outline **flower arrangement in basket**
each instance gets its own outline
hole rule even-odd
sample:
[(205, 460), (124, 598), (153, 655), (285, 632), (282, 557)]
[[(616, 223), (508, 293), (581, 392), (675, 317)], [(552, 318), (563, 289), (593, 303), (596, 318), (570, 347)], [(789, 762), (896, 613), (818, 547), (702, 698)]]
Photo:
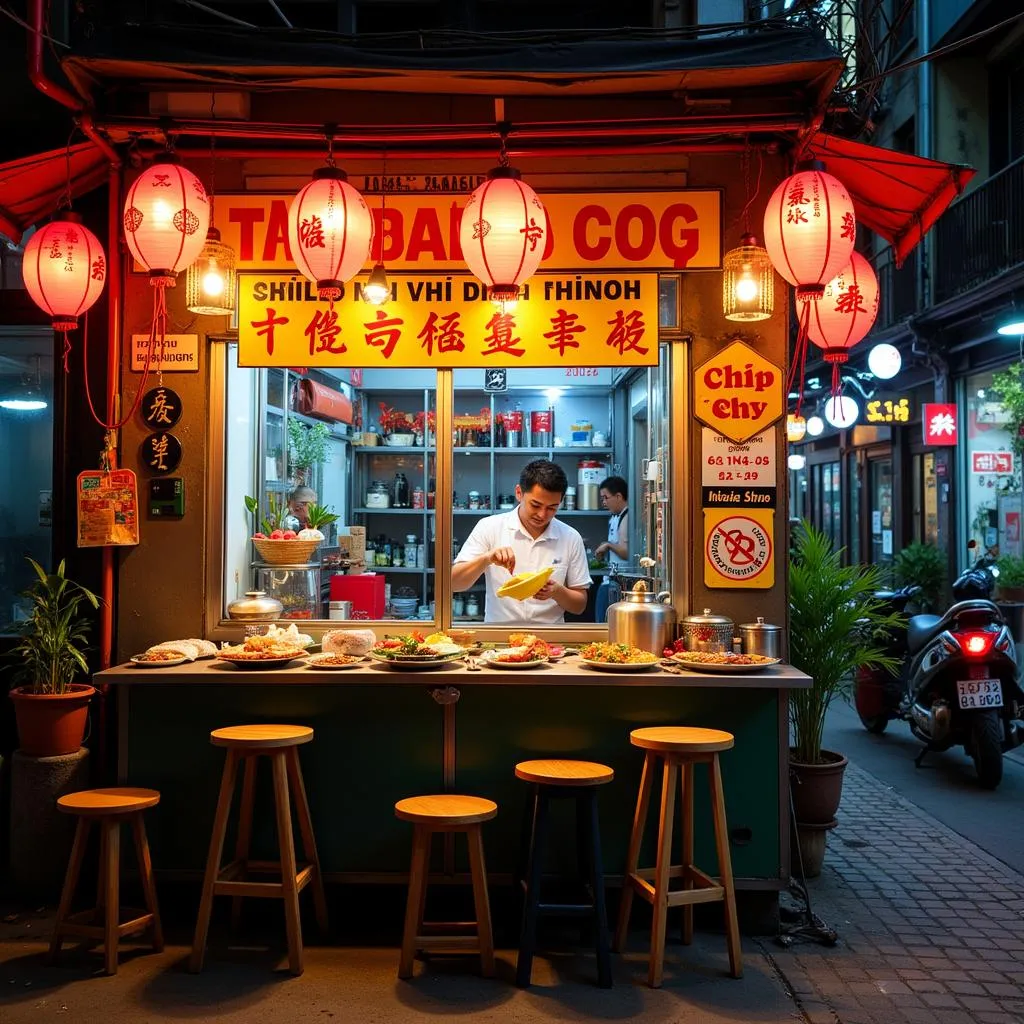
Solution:
[[(253, 544), (261, 560), (269, 564), (280, 565), (297, 565), (306, 563), (325, 537), (319, 528), (336, 521), (338, 517), (330, 512), (329, 508), (318, 505), (311, 505), (307, 511), (308, 527), (298, 532), (283, 528), (288, 512), (288, 505), (271, 495), (269, 499), (267, 515), (260, 519), (261, 531), (255, 531), (252, 536)], [(245, 496), (245, 507), (255, 520), (258, 515), (258, 501), (254, 497)]]
[(413, 422), (415, 431), (428, 445), (433, 443), (436, 427), (436, 413), (433, 411), (420, 411), (415, 416)]
[(381, 431), (392, 445), (412, 445), (414, 436), (415, 424), (411, 415), (403, 411), (390, 407), (386, 403), (380, 402), (378, 420)]

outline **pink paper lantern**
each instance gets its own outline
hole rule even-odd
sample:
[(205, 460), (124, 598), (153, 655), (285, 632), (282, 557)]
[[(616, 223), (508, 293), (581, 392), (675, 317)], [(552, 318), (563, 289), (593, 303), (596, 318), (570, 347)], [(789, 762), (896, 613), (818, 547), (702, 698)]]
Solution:
[(94, 305), (103, 290), (107, 271), (105, 253), (98, 239), (82, 222), (81, 217), (70, 211), (58, 215), (49, 223), (34, 233), (26, 244), (23, 261), (23, 276), (26, 288), (34, 303), (50, 316), (54, 329), (66, 332), (78, 327), (78, 317)]
[(464, 209), (460, 229), (460, 240), (464, 259), (471, 272), (487, 286), (491, 299), (498, 303), (515, 302), (519, 293), (519, 286), (536, 272), (544, 255), (548, 234), (548, 222), (545, 208), (532, 188), (521, 180), (519, 172), (512, 167), (498, 167), (491, 171), (487, 180), (472, 193)]
[(367, 261), (373, 236), (373, 220), (362, 195), (347, 182), (345, 172), (333, 167), (323, 167), (314, 172), (313, 180), (296, 195), (289, 210), (289, 239), (292, 258), (298, 270), (318, 287), (320, 299), (332, 301), (341, 298), (344, 284), (355, 276)]
[(831, 363), (845, 363), (849, 356), (849, 350), (866, 336), (876, 319), (879, 302), (879, 288), (875, 273), (869, 262), (860, 253), (855, 251), (850, 262), (826, 284), (822, 296), (812, 301), (808, 329), (808, 337), (823, 350), (824, 359)]
[(123, 224), (126, 240), (133, 257), (149, 271), (152, 284), (173, 286), (177, 273), (185, 269), (198, 258), (206, 240), (210, 217), (210, 207), (206, 190), (197, 176), (166, 155), (157, 163), (142, 172), (129, 188), (124, 207)]
[(781, 276), (796, 287), (797, 298), (804, 302), (821, 294), (825, 284), (850, 262), (856, 235), (856, 221), (852, 200), (841, 182), (823, 169), (823, 165), (814, 161), (811, 167), (803, 167), (780, 183), (767, 203), (764, 219), (764, 242), (772, 263)]

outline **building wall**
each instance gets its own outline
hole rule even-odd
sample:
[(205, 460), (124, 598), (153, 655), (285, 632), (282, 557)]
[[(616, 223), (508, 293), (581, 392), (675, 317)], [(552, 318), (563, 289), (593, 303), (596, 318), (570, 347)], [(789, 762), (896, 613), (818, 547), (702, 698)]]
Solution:
[(979, 73), (979, 61), (975, 58), (948, 58), (936, 63), (934, 75), (934, 133), (935, 159), (966, 164), (975, 168), (978, 173), (968, 186), (968, 191), (989, 177), (989, 84), (987, 75)]

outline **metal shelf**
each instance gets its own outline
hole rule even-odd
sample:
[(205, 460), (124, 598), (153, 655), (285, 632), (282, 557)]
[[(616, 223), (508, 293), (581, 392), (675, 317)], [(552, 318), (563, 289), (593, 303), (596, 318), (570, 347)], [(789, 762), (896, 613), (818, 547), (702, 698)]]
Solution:
[(373, 514), (396, 515), (414, 515), (418, 516), (427, 515), (434, 515), (435, 509), (390, 508), (379, 508), (357, 507), (352, 510), (354, 514)]
[(400, 454), (417, 453), (421, 454), (428, 453), (434, 453), (436, 450), (434, 446), (414, 445), (410, 446), (364, 445), (352, 445), (353, 451), (357, 454), (378, 454), (391, 453)]
[(387, 566), (383, 566), (367, 564), (367, 571), (372, 571), (382, 573), (431, 574), (436, 571), (432, 568), (426, 568)]

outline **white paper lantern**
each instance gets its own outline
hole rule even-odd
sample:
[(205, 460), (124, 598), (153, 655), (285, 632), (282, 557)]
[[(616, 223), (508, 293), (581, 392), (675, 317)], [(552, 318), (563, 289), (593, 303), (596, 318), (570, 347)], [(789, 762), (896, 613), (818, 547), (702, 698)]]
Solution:
[(815, 415), (808, 418), (806, 422), (806, 431), (809, 436), (814, 437), (820, 436), (823, 433), (825, 424), (821, 417)]
[(883, 380), (889, 380), (898, 374), (902, 366), (902, 360), (899, 350), (893, 345), (886, 343), (881, 343), (873, 346), (868, 355), (868, 363), (871, 373), (876, 377)]
[(788, 469), (795, 471), (799, 471), (804, 469), (806, 465), (806, 457), (801, 454), (789, 454), (787, 461)]
[(860, 409), (857, 403), (853, 398), (843, 395), (829, 397), (825, 404), (824, 415), (829, 424), (838, 429), (846, 429), (855, 424), (859, 416)]

